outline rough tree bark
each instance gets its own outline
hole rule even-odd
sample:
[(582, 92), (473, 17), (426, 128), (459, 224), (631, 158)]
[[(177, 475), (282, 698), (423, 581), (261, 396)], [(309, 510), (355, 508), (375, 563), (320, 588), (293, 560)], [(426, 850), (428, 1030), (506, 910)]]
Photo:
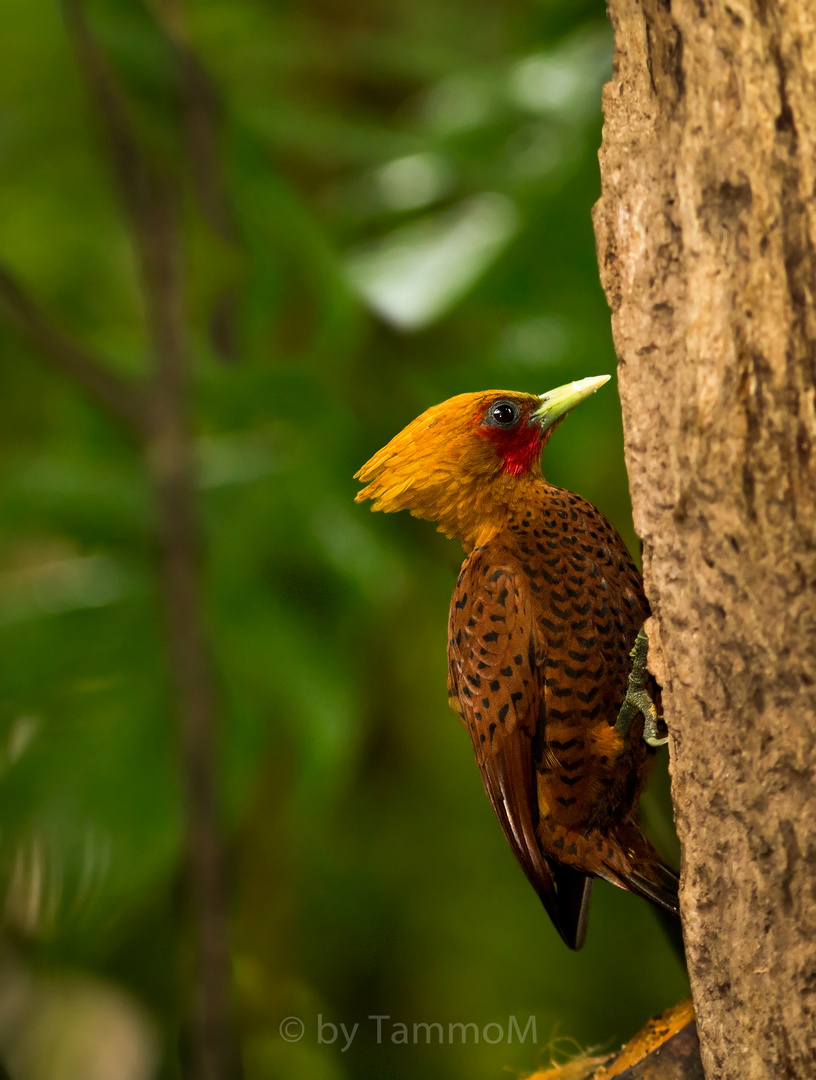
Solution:
[(683, 853), (682, 911), (691, 979), (707, 1078), (816, 1077), (816, 789), (814, 783), (816, 720), (816, 505), (816, 2), (808, 0), (608, 0), (616, 44), (616, 71), (604, 94), (605, 130), (601, 154), (602, 192), (595, 219), (602, 279), (612, 310), (636, 526), (644, 542), (644, 575), (662, 651), (660, 676), (669, 731), (675, 808)]

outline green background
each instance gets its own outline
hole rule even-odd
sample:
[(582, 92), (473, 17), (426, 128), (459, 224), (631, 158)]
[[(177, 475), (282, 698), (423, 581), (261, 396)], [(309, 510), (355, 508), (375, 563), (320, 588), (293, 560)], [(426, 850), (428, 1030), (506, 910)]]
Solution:
[[(568, 380), (615, 371), (607, 305), (599, 287), (590, 212), (599, 190), (600, 88), (611, 72), (611, 36), (600, 0), (279, 0), (191, 0), (187, 8), (192, 44), (216, 89), (221, 118), (219, 164), (235, 232), (225, 241), (201, 214), (180, 129), (177, 69), (152, 5), (129, 0), (95, 0), (86, 7), (92, 32), (109, 56), (145, 145), (184, 192), (184, 232), (208, 624), (222, 705), (221, 776), (228, 829), (235, 1014), (245, 1078), (490, 1078), (548, 1061), (547, 1044), (612, 1047), (688, 991), (682, 970), (648, 905), (602, 883), (596, 887), (587, 946), (577, 955), (564, 948), (510, 853), (485, 798), (466, 735), (446, 705), (446, 617), (461, 550), (427, 523), (354, 505), (354, 470), (420, 411), (452, 394), (492, 387), (541, 393)], [(132, 1045), (141, 1074), (74, 1067), (73, 1075), (176, 1077), (191, 944), (180, 865), (184, 810), (157, 604), (152, 507), (140, 458), (126, 434), (0, 319), (0, 864), (5, 928), (0, 946), (0, 1056), (10, 1077), (67, 1078), (88, 1044)], [(146, 372), (148, 348), (134, 256), (99, 132), (58, 7), (52, 0), (3, 0), (0, 15), (0, 256), (58, 322), (130, 376)], [(635, 553), (614, 381), (567, 419), (545, 454), (546, 477), (587, 497), (609, 517)], [(536, 1044), (392, 1045), (390, 1022), (506, 1024), (536, 1016)], [(675, 859), (664, 776), (646, 809), (656, 840)], [(349, 1050), (318, 1042), (317, 1016), (360, 1027)], [(304, 1019), (304, 1038), (287, 1044), (278, 1027), (290, 1015)], [(372, 1015), (390, 1015), (378, 1046)]]

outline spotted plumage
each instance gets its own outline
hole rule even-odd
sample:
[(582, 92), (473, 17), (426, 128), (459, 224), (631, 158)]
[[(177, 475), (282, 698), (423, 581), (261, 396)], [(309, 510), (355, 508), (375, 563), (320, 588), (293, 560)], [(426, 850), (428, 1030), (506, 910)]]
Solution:
[(637, 818), (637, 803), (655, 753), (642, 739), (643, 723), (639, 718), (625, 737), (614, 727), (630, 671), (629, 653), (648, 612), (639, 574), (616, 531), (589, 502), (547, 483), (540, 473), (540, 452), (565, 412), (541, 415), (550, 401), (586, 385), (574, 384), (540, 398), (498, 391), (461, 396), (424, 413), (357, 474), (369, 485), (357, 496), (377, 499), (374, 509), (405, 509), (438, 522), (441, 530), (458, 537), (468, 552), (454, 591), (449, 622), (449, 699), (468, 732), (486, 790), (508, 842), (567, 945), (578, 949), (584, 940), (592, 880), (597, 875), (677, 913), (677, 877), (643, 838)]

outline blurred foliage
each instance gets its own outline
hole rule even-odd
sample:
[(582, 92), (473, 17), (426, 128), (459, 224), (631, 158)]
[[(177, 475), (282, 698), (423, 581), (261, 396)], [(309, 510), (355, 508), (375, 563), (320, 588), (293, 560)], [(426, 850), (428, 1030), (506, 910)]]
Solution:
[[(555, 1036), (609, 1047), (685, 993), (684, 972), (644, 903), (600, 883), (585, 951), (573, 956), (562, 946), (493, 821), (464, 732), (445, 706), (446, 607), (462, 552), (423, 522), (375, 515), (353, 504), (355, 468), (418, 412), (451, 394), (491, 386), (540, 392), (573, 378), (615, 371), (608, 313), (598, 284), (590, 212), (596, 194), (601, 85), (611, 69), (611, 39), (600, 0), (299, 0), (190, 0), (189, 39), (218, 92), (221, 179), (231, 210), (231, 228), (215, 229), (195, 198), (196, 166), (180, 133), (181, 94), (172, 50), (160, 26), (167, 0), (92, 0), (87, 16), (126, 91), (142, 138), (184, 190), (189, 323), (195, 351), (195, 417), (206, 546), (206, 604), (223, 708), (223, 795), (229, 823), (236, 1017), (246, 1078), (486, 1077), (535, 1067)], [(112, 1076), (179, 1075), (178, 1043), (189, 948), (180, 877), (183, 813), (154, 574), (153, 510), (139, 458), (125, 434), (3, 324), (0, 329), (4, 392), (0, 401), (0, 850), (8, 957), (0, 962), (0, 1049), (14, 1077), (70, 1075), (23, 1053), (22, 1019), (9, 1037), (6, 1003), (22, 980), (55, 1000), (129, 1002), (119, 1018), (147, 1064)], [(54, 0), (5, 0), (0, 91), (0, 254), (60, 323), (127, 374), (146, 371), (146, 342), (134, 259), (100, 144), (98, 127)], [(616, 398), (611, 386), (570, 417), (546, 453), (545, 474), (598, 504), (634, 549)], [(430, 1046), (377, 1043), (374, 1013), (402, 1022), (537, 1023), (537, 1044)], [(317, 1041), (317, 1017), (361, 1026), (350, 1049)], [(287, 1044), (278, 1027), (288, 1015), (304, 1018), (304, 1039)], [(667, 820), (666, 785), (651, 819)]]

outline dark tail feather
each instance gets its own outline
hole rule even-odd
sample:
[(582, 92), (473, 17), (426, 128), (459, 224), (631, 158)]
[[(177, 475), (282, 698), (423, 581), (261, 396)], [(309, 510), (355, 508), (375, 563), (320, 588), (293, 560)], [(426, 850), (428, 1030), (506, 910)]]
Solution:
[(615, 835), (624, 856), (624, 866), (617, 863), (609, 868), (611, 872), (610, 879), (641, 896), (679, 918), (678, 888), (679, 884), (679, 872), (665, 863), (657, 852), (645, 838), (637, 825), (628, 824), (617, 828)]
[(593, 881), (592, 877), (565, 865), (553, 863), (552, 868), (556, 891), (559, 921), (558, 928), (565, 943), (573, 950), (578, 950), (583, 946), (586, 934)]
[(631, 890), (643, 896), (658, 906), (663, 908), (679, 918), (678, 888), (679, 882), (679, 874), (664, 863), (649, 865), (650, 877), (641, 872), (642, 868), (634, 869), (627, 875), (621, 875), (622, 879)]

